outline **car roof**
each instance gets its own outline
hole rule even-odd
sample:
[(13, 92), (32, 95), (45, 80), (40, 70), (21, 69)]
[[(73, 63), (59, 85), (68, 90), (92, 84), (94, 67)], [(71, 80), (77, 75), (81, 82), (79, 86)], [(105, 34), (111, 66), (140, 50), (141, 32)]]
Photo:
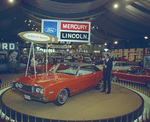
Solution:
[(64, 62), (60, 63), (57, 64), (61, 64), (70, 65), (81, 66), (95, 66), (95, 65), (87, 63), (83, 63), (75, 62)]

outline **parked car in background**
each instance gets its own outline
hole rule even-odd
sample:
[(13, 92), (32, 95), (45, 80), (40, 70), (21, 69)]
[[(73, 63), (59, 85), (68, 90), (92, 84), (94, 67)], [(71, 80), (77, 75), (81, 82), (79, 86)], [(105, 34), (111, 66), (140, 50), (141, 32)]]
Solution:
[(131, 65), (130, 63), (123, 61), (113, 61), (113, 66), (112, 70), (126, 70), (130, 68), (131, 67), (135, 66), (136, 65)]
[[(113, 66), (112, 70), (126, 70), (130, 68), (131, 67), (135, 66), (136, 65), (131, 65), (130, 63), (123, 61), (113, 61)], [(97, 65), (98, 68), (103, 69), (103, 65)]]
[(12, 84), (12, 90), (17, 92), (23, 95), (25, 99), (30, 100), (34, 100), (46, 102), (53, 101), (57, 105), (64, 105), (67, 100), (69, 96), (72, 96), (95, 87), (97, 89), (98, 89), (102, 88), (103, 84), (102, 80), (101, 79), (103, 78), (102, 71), (95, 66), (91, 64), (81, 63), (57, 63), (59, 64), (53, 66), (49, 71), (50, 72), (46, 73), (35, 75), (28, 76), (15, 79)]
[(111, 72), (112, 78), (113, 81), (115, 82), (120, 80), (121, 81), (125, 81), (139, 84), (143, 84), (150, 89), (150, 70), (140, 67), (132, 67), (126, 70), (115, 70)]
[(90, 57), (83, 57), (83, 63), (93, 63)]

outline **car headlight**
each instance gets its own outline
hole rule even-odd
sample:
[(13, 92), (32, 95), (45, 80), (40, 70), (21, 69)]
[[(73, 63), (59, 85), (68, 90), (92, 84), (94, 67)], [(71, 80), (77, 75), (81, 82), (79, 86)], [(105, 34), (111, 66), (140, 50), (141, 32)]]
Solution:
[(19, 83), (17, 83), (15, 85), (17, 89), (19, 87)]
[(16, 88), (20, 88), (20, 90), (23, 86), (23, 84), (19, 82), (16, 82), (15, 85)]
[(44, 94), (44, 89), (42, 87), (38, 87), (35, 89), (36, 93)]
[(44, 89), (41, 89), (40, 92), (40, 94), (44, 94)]
[(36, 93), (39, 93), (40, 92), (40, 88), (36, 88)]
[(22, 83), (19, 83), (18, 86), (20, 88), (24, 87), (23, 86)]

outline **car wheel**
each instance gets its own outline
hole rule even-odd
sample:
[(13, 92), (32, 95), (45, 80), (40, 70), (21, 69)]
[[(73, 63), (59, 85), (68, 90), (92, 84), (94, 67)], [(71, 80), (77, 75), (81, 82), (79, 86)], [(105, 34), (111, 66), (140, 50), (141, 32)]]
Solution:
[(103, 80), (101, 79), (98, 83), (96, 87), (95, 86), (96, 90), (97, 90), (101, 89), (103, 86)]
[(118, 82), (119, 80), (117, 76), (116, 75), (112, 75), (111, 79), (113, 83), (114, 82)]
[(68, 96), (68, 91), (66, 89), (62, 89), (58, 94), (56, 100), (55, 99), (54, 104), (58, 105), (59, 106), (60, 106), (64, 104), (65, 104), (66, 100), (67, 102)]
[(146, 84), (147, 88), (149, 88), (150, 90), (150, 81), (147, 81)]

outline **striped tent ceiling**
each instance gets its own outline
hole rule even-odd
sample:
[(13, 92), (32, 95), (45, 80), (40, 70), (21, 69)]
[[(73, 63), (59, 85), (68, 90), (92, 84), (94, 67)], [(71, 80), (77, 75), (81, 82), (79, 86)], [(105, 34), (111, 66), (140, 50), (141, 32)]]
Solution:
[[(1, 40), (12, 40), (17, 39), (16, 37), (17, 33), (24, 31), (36, 29), (36, 30), (40, 30), (41, 26), (41, 19), (54, 19), (67, 20), (86, 21), (90, 21), (92, 26), (91, 33), (91, 41), (94, 43), (102, 44), (106, 42), (121, 41), (128, 41), (132, 40), (140, 41), (144, 42), (144, 36), (150, 35), (150, 0), (14, 0), (14, 3), (8, 3), (9, 0), (1, 0), (3, 4), (0, 4), (0, 36)], [(114, 9), (114, 4), (118, 4), (118, 8)]]

